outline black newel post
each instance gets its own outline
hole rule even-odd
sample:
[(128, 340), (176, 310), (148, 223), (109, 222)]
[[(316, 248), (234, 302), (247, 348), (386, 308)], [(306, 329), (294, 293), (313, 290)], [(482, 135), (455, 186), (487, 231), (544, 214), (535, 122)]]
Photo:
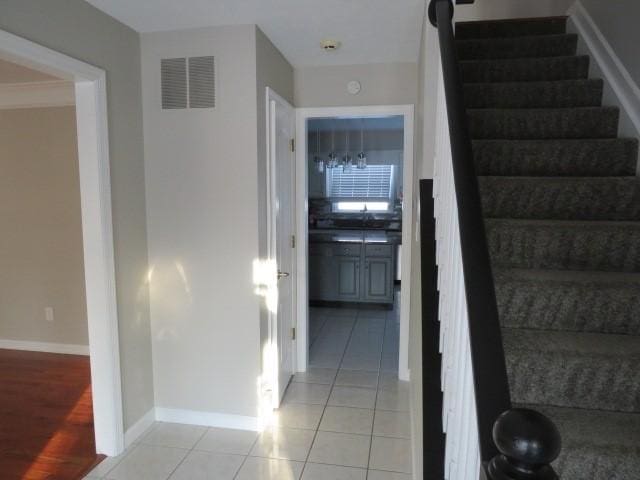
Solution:
[(561, 439), (558, 429), (551, 420), (537, 411), (526, 409), (511, 409), (501, 415), (494, 424), (493, 433), (494, 441), (500, 453), (489, 462), (487, 474), (490, 480), (558, 480), (558, 476), (550, 465), (559, 455), (561, 447)]

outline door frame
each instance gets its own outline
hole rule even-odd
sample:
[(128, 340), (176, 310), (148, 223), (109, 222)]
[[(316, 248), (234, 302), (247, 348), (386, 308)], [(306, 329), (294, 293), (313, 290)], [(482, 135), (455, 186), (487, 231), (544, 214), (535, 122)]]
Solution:
[(399, 376), (400, 380), (409, 380), (409, 357), (410, 291), (412, 263), (410, 246), (414, 231), (413, 218), (414, 140), (414, 105), (382, 105), (378, 106), (333, 107), (302, 108), (296, 109), (296, 202), (295, 210), (296, 214), (297, 262), (297, 286), (296, 290), (297, 318), (297, 371), (304, 372), (308, 366), (308, 351), (309, 343), (308, 322), (309, 316), (308, 293), (308, 182), (307, 153), (308, 147), (307, 120), (315, 118), (338, 117), (372, 117), (398, 115), (404, 116), (403, 185), (402, 242), (403, 246), (401, 256), (401, 308), (400, 321)]
[(124, 432), (118, 325), (112, 219), (106, 81), (105, 71), (0, 29), (0, 58), (39, 70), (73, 82), (75, 86), (76, 125), (77, 129), (84, 265), (95, 439), (97, 453), (112, 456), (120, 454), (124, 449)]
[[(266, 87), (266, 138), (267, 160), (266, 176), (267, 190), (267, 251), (268, 258), (273, 267), (272, 275), (277, 275), (277, 269), (276, 258), (277, 254), (276, 219), (275, 205), (276, 199), (275, 193), (276, 161), (274, 136), (275, 118), (271, 113), (271, 100), (290, 108), (296, 116), (296, 109), (286, 100), (270, 87)], [(277, 409), (280, 403), (279, 392), (279, 365), (277, 349), (270, 348), (269, 353), (272, 357), (263, 360), (272, 363), (264, 368), (270, 377), (273, 398), (272, 407)], [(292, 268), (290, 273), (292, 306), (292, 324), (296, 326), (297, 298), (297, 256), (295, 250), (292, 255)], [(277, 316), (267, 307), (268, 317), (268, 345), (277, 345), (278, 336), (277, 323)], [(292, 227), (294, 236), (296, 229), (296, 191), (295, 182), (292, 186)], [(292, 338), (292, 373), (297, 372), (297, 340)], [(296, 157), (294, 156), (292, 167), (294, 171), (292, 177), (296, 179)], [(296, 127), (296, 119), (294, 115), (294, 128)], [(274, 286), (277, 290), (277, 278)]]

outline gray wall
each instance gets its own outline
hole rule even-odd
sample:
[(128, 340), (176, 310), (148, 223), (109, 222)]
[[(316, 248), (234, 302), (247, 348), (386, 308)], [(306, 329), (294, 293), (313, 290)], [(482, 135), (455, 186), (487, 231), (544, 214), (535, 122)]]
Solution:
[(565, 15), (569, 6), (576, 0), (482, 0), (469, 5), (460, 5), (456, 6), (456, 21), (466, 21), (492, 19), (500, 19), (530, 17), (541, 17)]
[(145, 280), (148, 268), (145, 214), (144, 164), (140, 70), (140, 41), (137, 33), (81, 0), (3, 0), (0, 4), (0, 28), (104, 69), (107, 73), (113, 223), (122, 374), (125, 429), (129, 427), (153, 406), (153, 387), (149, 315), (148, 290)]
[[(295, 107), (301, 107), (358, 106), (367, 105), (384, 105), (415, 104), (417, 96), (417, 65), (413, 63), (393, 63), (391, 64), (377, 64), (313, 67), (296, 68), (294, 72), (295, 86)], [(361, 83), (362, 89), (357, 95), (352, 95), (347, 92), (347, 83), (352, 80), (357, 80)]]
[[(0, 295), (0, 339), (79, 345), (88, 345), (78, 161), (75, 106), (49, 108), (30, 108), (0, 111), (0, 225)], [(46, 321), (44, 310), (47, 306), (54, 309), (54, 322)]]

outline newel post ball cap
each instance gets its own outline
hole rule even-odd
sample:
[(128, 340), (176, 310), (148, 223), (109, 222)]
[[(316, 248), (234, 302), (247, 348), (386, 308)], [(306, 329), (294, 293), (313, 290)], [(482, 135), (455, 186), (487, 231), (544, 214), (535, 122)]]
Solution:
[(506, 457), (518, 463), (526, 465), (547, 465), (553, 462), (561, 452), (561, 436), (556, 426), (548, 417), (534, 410), (518, 408), (506, 411), (496, 420), (493, 430), (493, 437), (498, 450)]

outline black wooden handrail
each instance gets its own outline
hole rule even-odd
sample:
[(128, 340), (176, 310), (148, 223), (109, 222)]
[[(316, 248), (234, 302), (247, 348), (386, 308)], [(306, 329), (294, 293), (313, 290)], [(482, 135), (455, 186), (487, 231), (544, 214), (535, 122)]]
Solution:
[[(453, 24), (453, 0), (431, 0), (428, 11), (430, 21), (438, 30), (451, 148), (454, 186), (458, 209), (458, 220), (466, 301), (469, 321), (469, 333), (479, 436), (479, 447), (485, 475), (492, 480), (513, 479), (553, 479), (558, 477), (549, 465), (559, 454), (560, 436), (552, 422), (538, 412), (522, 409), (512, 409), (507, 371), (493, 277), (481, 204), (481, 199), (475, 167), (463, 91), (457, 56)], [(456, 0), (457, 4), (471, 4), (475, 0)]]

